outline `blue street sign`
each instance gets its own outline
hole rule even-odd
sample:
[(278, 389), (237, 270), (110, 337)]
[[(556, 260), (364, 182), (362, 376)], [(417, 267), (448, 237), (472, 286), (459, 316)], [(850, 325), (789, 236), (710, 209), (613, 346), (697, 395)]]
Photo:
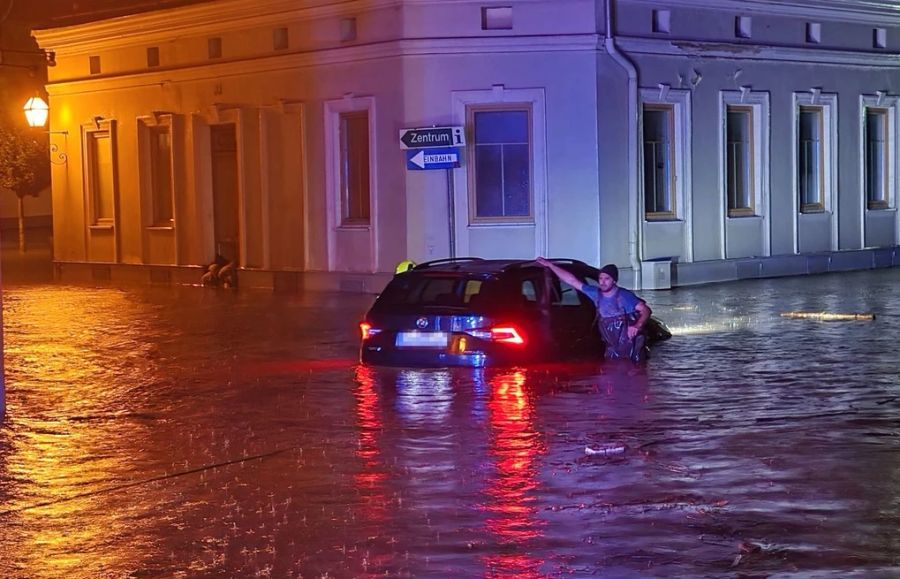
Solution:
[(460, 159), (460, 152), (459, 148), (451, 147), (449, 148), (440, 148), (412, 149), (406, 150), (407, 169), (412, 170), (447, 169), (459, 167)]

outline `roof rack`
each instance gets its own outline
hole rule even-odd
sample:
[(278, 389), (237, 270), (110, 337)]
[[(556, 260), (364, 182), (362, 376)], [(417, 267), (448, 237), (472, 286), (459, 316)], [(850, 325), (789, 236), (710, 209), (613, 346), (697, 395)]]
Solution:
[(548, 258), (548, 261), (555, 263), (566, 263), (576, 265), (589, 265), (584, 262), (580, 260), (568, 258)]
[(535, 260), (530, 260), (524, 259), (510, 263), (503, 267), (504, 270), (509, 270), (527, 267), (540, 267)]
[[(592, 267), (582, 261), (568, 258), (547, 258), (552, 263), (556, 264), (583, 265), (581, 266)], [(529, 267), (537, 265), (536, 260), (523, 260), (509, 265), (504, 269), (512, 269), (516, 268)]]
[(416, 265), (413, 269), (419, 270), (420, 269), (426, 269), (437, 265), (457, 263), (458, 262), (484, 261), (483, 258), (475, 257), (456, 257), (452, 258), (446, 258), (429, 261)]

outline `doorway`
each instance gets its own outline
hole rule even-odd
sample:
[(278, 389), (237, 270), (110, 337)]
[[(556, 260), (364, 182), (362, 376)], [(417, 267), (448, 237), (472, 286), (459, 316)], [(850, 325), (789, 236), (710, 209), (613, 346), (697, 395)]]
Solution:
[(216, 254), (228, 262), (239, 264), (240, 250), (239, 200), (236, 128), (234, 123), (211, 125), (210, 133), (212, 165), (212, 179), (214, 222), (214, 245)]

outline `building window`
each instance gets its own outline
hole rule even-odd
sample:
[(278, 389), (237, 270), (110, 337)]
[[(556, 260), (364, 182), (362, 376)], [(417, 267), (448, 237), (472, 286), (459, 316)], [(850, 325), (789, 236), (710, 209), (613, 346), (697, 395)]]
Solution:
[(890, 136), (889, 109), (869, 107), (865, 109), (865, 190), (868, 209), (884, 209), (889, 207), (890, 161), (891, 147)]
[(749, 39), (752, 35), (752, 20), (750, 16), (737, 16), (735, 19), (735, 37)]
[(212, 37), (207, 40), (208, 56), (209, 59), (217, 59), (222, 57), (222, 41), (221, 37)]
[(527, 105), (503, 105), (499, 107), (470, 106), (467, 111), (467, 123), (475, 140), (470, 149), (471, 182), (470, 193), (470, 208), (472, 221), (517, 221), (532, 220), (531, 107)]
[(150, 171), (153, 213), (153, 226), (171, 226), (174, 220), (173, 205), (172, 143), (171, 127), (167, 125), (158, 125), (149, 128), (150, 148)]
[(797, 145), (798, 187), (801, 212), (819, 212), (825, 209), (824, 156), (824, 116), (822, 107), (800, 107), (798, 117), (798, 141)]
[(639, 98), (641, 105), (642, 165), (642, 176), (644, 211), (644, 219), (648, 221), (671, 221), (689, 218), (690, 199), (683, 193), (690, 190), (691, 173), (690, 168), (690, 114), (691, 110), (690, 91), (671, 88), (667, 85), (661, 85), (657, 88), (640, 89)]
[(835, 185), (837, 176), (835, 143), (837, 142), (837, 94), (822, 94), (818, 89), (796, 93), (793, 97), (794, 101), (794, 176), (796, 212), (802, 213), (818, 213), (835, 211)]
[(370, 220), (370, 177), (369, 154), (369, 111), (355, 111), (340, 114), (339, 120), (341, 215), (341, 223), (351, 225), (368, 224)]
[(288, 27), (278, 27), (273, 30), (273, 48), (276, 50), (284, 50), (289, 48), (289, 42)]
[(357, 40), (357, 19), (354, 17), (349, 17), (340, 19), (340, 38), (342, 42), (349, 42)]
[(759, 217), (768, 220), (769, 191), (769, 92), (753, 91), (748, 87), (741, 87), (740, 91), (724, 91), (720, 93), (721, 144), (720, 155), (722, 202), (724, 217), (729, 218)]
[(98, 130), (88, 130), (84, 133), (85, 157), (85, 182), (88, 201), (89, 223), (94, 226), (113, 226), (115, 222), (115, 168), (112, 125), (108, 122)]
[(670, 21), (671, 23), (671, 11), (669, 10), (654, 9), (652, 12), (652, 31), (655, 33), (669, 34), (671, 30)]
[(813, 22), (807, 22), (806, 25), (806, 42), (808, 43), (817, 44), (821, 43), (821, 23)]
[(493, 7), (481, 7), (482, 21), (482, 30), (510, 30), (514, 27), (512, 18), (513, 14), (511, 6), (497, 6)]
[[(378, 195), (376, 175), (378, 150), (372, 145), (376, 135), (377, 117), (374, 97), (347, 97), (325, 102), (325, 150), (326, 162), (325, 185), (328, 195), (326, 208), (328, 224), (328, 242), (333, 250), (349, 236), (354, 238), (368, 232), (370, 241), (374, 244), (378, 219)], [(329, 256), (329, 267), (338, 267), (332, 252)]]
[(726, 114), (726, 166), (725, 170), (726, 180), (727, 207), (729, 216), (743, 216), (755, 214), (754, 194), (755, 182), (753, 152), (754, 145), (753, 132), (753, 111), (752, 107), (736, 106), (728, 106)]
[(140, 175), (143, 221), (145, 226), (156, 227), (173, 227), (175, 222), (174, 204), (176, 187), (174, 171), (174, 162), (177, 153), (174, 151), (175, 119), (172, 114), (158, 114), (151, 117), (141, 117), (138, 123), (138, 154)]
[(643, 155), (645, 212), (648, 220), (667, 219), (675, 219), (675, 181), (674, 110), (673, 106), (645, 104), (643, 108)]

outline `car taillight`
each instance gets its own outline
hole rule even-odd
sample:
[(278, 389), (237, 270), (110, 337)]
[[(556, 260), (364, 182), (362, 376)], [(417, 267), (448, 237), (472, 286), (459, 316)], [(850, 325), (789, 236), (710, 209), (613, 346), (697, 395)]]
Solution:
[(523, 345), (525, 341), (523, 334), (516, 328), (512, 326), (500, 326), (491, 328), (491, 340), (497, 342)]
[(525, 338), (523, 333), (515, 327), (510, 325), (504, 326), (496, 326), (489, 329), (485, 329), (469, 330), (467, 333), (479, 339), (518, 345), (525, 345)]
[(364, 341), (370, 338), (379, 333), (381, 330), (377, 328), (372, 327), (369, 323), (365, 322), (361, 322), (359, 325), (361, 333), (362, 340)]

